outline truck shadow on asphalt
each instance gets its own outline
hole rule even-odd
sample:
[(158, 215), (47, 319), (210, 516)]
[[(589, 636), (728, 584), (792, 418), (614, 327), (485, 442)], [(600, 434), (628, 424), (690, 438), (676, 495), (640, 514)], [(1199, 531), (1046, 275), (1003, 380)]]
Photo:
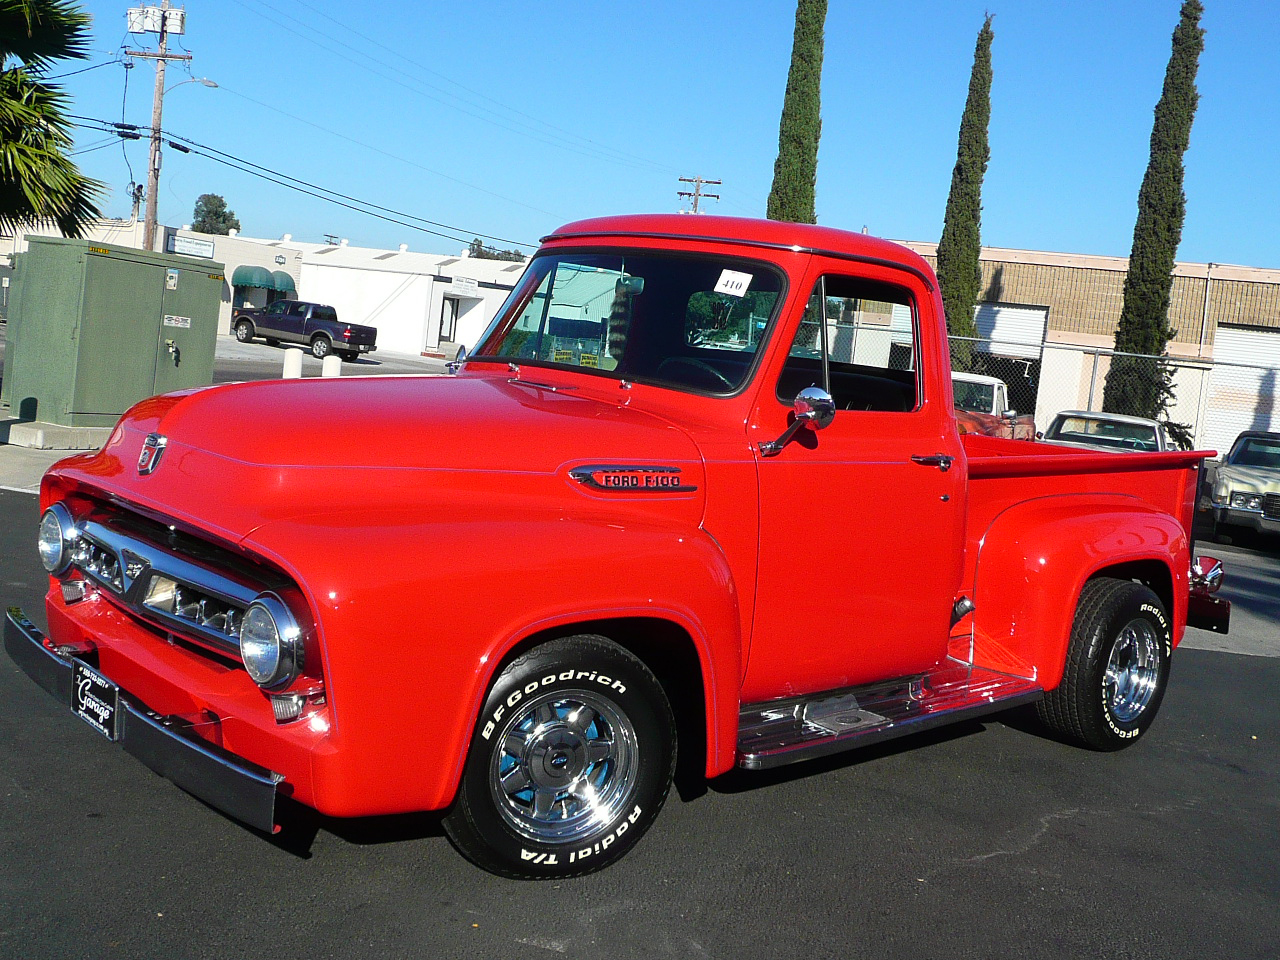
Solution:
[(277, 821), (280, 831), (272, 835), (246, 826), (246, 828), (279, 849), (301, 859), (310, 859), (312, 847), (318, 834), (323, 831), (355, 846), (367, 846), (414, 841), (445, 836), (441, 823), (443, 812), (402, 814), (353, 818), (328, 817), (287, 797), (281, 797), (277, 802)]
[[(711, 781), (682, 772), (672, 790), (681, 803), (695, 803), (709, 791), (721, 794), (737, 794), (841, 770), (932, 745), (942, 744), (983, 732), (989, 723), (1006, 721), (1019, 711), (1009, 711), (988, 718), (964, 722), (832, 756), (803, 762), (768, 771), (747, 771), (736, 769)], [(310, 859), (316, 837), (323, 831), (355, 846), (373, 846), (445, 837), (441, 812), (388, 815), (347, 819), (327, 817), (287, 797), (277, 799), (277, 821), (280, 831), (272, 834), (244, 827), (273, 846), (300, 859)], [(1028, 723), (1036, 723), (1033, 710)], [(1035, 727), (1034, 732), (1042, 734), (1043, 728)]]

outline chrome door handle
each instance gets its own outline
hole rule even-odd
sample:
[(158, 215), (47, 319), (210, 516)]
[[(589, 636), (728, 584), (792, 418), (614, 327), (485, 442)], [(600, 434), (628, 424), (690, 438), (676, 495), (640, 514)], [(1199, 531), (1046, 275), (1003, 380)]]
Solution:
[(939, 468), (943, 472), (948, 471), (952, 465), (953, 461), (953, 457), (942, 454), (935, 454), (933, 455), (914, 455), (910, 458), (914, 463), (927, 466), (934, 466)]

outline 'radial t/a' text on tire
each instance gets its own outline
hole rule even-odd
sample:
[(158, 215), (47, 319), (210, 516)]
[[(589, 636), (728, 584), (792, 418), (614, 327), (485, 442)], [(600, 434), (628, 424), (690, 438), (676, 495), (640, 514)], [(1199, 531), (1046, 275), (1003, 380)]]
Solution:
[(1172, 645), (1171, 622), (1162, 602), (1150, 588), (1135, 582), (1101, 577), (1086, 582), (1077, 605), (1062, 683), (1038, 704), (1039, 717), (1050, 728), (1074, 742), (1100, 750), (1117, 750), (1135, 741), (1150, 727), (1158, 710), (1168, 682)]
[(533, 879), (563, 878), (589, 873), (615, 862), (634, 846), (661, 808), (672, 783), (676, 751), (674, 718), (661, 684), (638, 658), (602, 636), (582, 635), (549, 641), (509, 663), (493, 683), (478, 721), (455, 803), (444, 819), (445, 830), (456, 847), (473, 862), (502, 876)]

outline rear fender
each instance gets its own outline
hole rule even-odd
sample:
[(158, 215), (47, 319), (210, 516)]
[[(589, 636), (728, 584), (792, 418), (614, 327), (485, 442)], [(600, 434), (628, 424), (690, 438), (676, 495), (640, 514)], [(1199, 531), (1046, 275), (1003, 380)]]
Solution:
[(1167, 568), (1172, 590), (1173, 643), (1180, 642), (1185, 627), (1190, 549), (1184, 530), (1175, 518), (1137, 499), (1116, 495), (1083, 494), (1048, 497), (1019, 503), (997, 516), (980, 540), (974, 585), (975, 627), (979, 636), (986, 636), (1018, 655), (1036, 670), (1036, 679), (1048, 690), (1061, 682), (1076, 603), (1085, 581), (1116, 566), (1138, 562), (1156, 562)]

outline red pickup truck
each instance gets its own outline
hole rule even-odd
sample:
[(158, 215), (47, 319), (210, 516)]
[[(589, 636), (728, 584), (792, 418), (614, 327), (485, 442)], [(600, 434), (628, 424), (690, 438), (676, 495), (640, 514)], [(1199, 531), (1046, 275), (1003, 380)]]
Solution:
[(454, 375), (249, 382), (153, 397), (127, 412), (102, 450), (61, 460), (42, 482), (39, 554), (50, 575), (46, 635), (15, 609), (4, 627), (10, 657), (91, 726), (209, 804), (261, 830), (274, 830), (278, 794), (337, 818), (438, 810), (457, 849), (483, 867), (511, 877), (567, 877), (601, 868), (633, 847), (665, 802), (679, 754), (705, 777), (786, 764), (1033, 702), (1053, 734), (1102, 751), (1132, 744), (1155, 719), (1187, 621), (1225, 631), (1230, 605), (1213, 595), (1222, 575), (1216, 560), (1191, 564), (1189, 530), (1203, 453), (1104, 454), (957, 433), (938, 282), (923, 259), (892, 243), (829, 228), (724, 218), (650, 215), (579, 221), (549, 236), (475, 350)]

